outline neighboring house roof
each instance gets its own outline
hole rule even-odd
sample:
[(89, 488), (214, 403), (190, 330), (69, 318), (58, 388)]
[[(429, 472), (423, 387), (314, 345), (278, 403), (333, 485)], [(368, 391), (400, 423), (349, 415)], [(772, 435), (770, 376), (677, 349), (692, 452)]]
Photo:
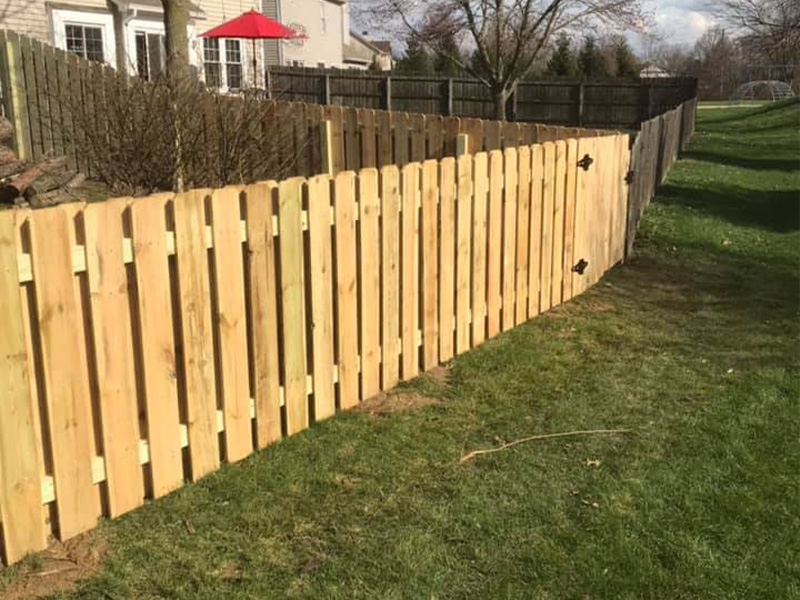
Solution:
[(358, 34), (351, 31), (350, 39), (350, 43), (344, 46), (344, 61), (347, 62), (368, 65), (372, 63), (376, 55), (391, 55), (391, 42), (373, 42)]
[(653, 64), (647, 65), (641, 70), (640, 75), (641, 78), (660, 78), (673, 77), (670, 73)]

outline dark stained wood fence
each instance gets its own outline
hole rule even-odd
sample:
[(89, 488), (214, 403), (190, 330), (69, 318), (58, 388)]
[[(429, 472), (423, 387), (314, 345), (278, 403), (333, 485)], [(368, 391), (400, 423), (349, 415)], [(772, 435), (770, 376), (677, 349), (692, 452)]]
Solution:
[[(275, 99), (441, 115), (488, 119), (496, 117), (494, 103), (488, 88), (474, 79), (387, 74), (368, 72), (279, 67), (270, 69), (269, 95)], [(599, 81), (554, 80), (522, 82), (509, 101), (507, 113), (512, 121), (601, 128), (638, 129), (642, 122), (673, 108), (695, 96), (697, 83), (694, 78), (661, 78), (657, 79), (626, 79)]]

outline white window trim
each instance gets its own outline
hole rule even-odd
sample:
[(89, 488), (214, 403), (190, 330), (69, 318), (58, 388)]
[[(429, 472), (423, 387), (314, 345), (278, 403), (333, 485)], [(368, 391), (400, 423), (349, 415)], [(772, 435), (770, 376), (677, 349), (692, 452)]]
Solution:
[[(216, 89), (221, 92), (226, 93), (231, 91), (228, 85), (226, 43), (229, 40), (237, 41), (239, 44), (241, 59), (240, 64), (242, 68), (242, 84), (244, 88), (249, 84), (247, 64), (248, 58), (246, 51), (246, 47), (245, 40), (238, 38), (217, 38), (219, 45), (220, 83), (220, 87)], [(203, 66), (202, 73), (202, 78), (205, 83), (206, 79), (204, 41), (199, 43), (200, 54)]]
[[(133, 75), (137, 75), (136, 55), (136, 31), (142, 31), (149, 33), (156, 33), (164, 35), (165, 31), (163, 20), (152, 18), (133, 17), (126, 20), (125, 25), (126, 65), (129, 74)], [(190, 64), (196, 67), (197, 61), (197, 56), (195, 52), (191, 51), (195, 43), (196, 37), (196, 26), (192, 23), (187, 26), (187, 33), (189, 46), (190, 50), (189, 55)]]
[(98, 27), (102, 29), (104, 62), (112, 67), (116, 67), (116, 42), (112, 15), (107, 13), (56, 8), (52, 8), (52, 21), (54, 37), (54, 46), (67, 51), (66, 38), (66, 25), (73, 25), (93, 27)]

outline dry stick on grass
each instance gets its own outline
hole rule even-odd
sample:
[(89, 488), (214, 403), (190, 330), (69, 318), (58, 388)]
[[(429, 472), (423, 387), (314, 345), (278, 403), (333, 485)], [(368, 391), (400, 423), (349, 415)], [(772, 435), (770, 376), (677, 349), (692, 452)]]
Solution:
[(498, 452), (523, 443), (548, 439), (565, 437), (589, 435), (617, 434), (630, 433), (632, 429), (614, 429), (610, 430), (604, 429), (599, 430), (591, 430), (573, 431), (539, 435), (525, 438), (506, 443), (496, 448), (474, 451), (467, 454), (462, 457), (459, 462), (465, 462), (473, 459), (478, 456)]

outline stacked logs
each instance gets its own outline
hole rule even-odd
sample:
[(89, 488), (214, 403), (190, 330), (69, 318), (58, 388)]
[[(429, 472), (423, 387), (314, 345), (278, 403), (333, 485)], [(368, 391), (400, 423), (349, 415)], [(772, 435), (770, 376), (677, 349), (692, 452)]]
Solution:
[(0, 204), (28, 205), (35, 207), (58, 203), (72, 198), (70, 190), (84, 181), (86, 177), (68, 168), (65, 157), (50, 157), (31, 162), (19, 159), (12, 148), (15, 130), (7, 119), (0, 117)]

